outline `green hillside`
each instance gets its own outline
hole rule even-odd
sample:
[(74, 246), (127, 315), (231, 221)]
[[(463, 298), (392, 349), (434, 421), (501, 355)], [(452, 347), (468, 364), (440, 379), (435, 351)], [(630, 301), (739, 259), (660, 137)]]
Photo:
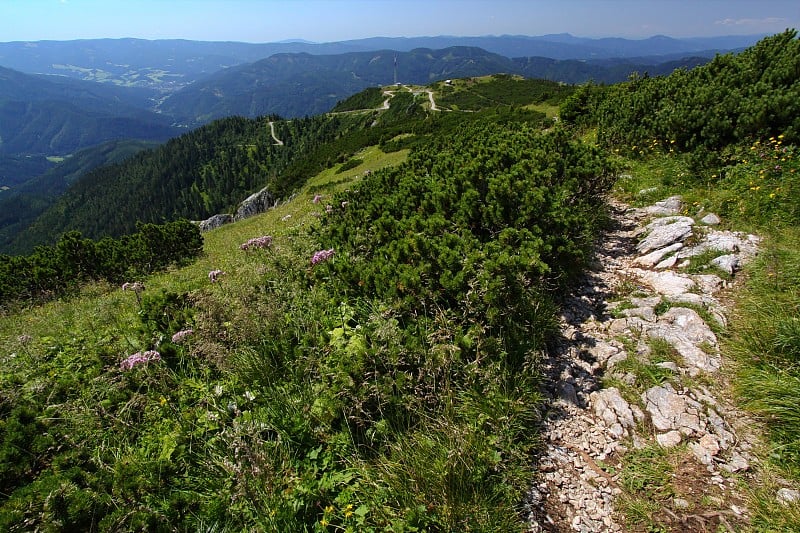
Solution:
[[(201, 220), (218, 213), (234, 211), (237, 204), (252, 193), (266, 187), (278, 198), (286, 198), (311, 176), (332, 165), (345, 162), (353, 153), (367, 146), (383, 144), (386, 149), (399, 149), (414, 143), (425, 144), (430, 137), (445, 133), (464, 122), (492, 123), (511, 120), (542, 121), (545, 114), (530, 110), (493, 106), (476, 113), (441, 113), (431, 111), (428, 94), (421, 89), (396, 88), (391, 106), (292, 120), (273, 120), (273, 126), (280, 145), (273, 140), (269, 117), (250, 119), (235, 117), (217, 121), (168, 142), (156, 149), (141, 153), (123, 163), (96, 169), (81, 178), (27, 229), (19, 233), (7, 249), (29, 250), (38, 244), (51, 244), (63, 231), (76, 230), (89, 237), (115, 236), (134, 231), (136, 221), (157, 223), (182, 217), (194, 220)], [(414, 136), (398, 141), (392, 140), (407, 133)]]
[(124, 139), (165, 140), (179, 132), (171, 126), (170, 120), (148, 110), (150, 93), (139, 90), (119, 88), (88, 82), (30, 75), (0, 67), (0, 155), (29, 154), (62, 155), (109, 140)]
[[(776, 502), (772, 483), (800, 484), (797, 283), (800, 278), (797, 136), (800, 43), (794, 31), (766, 39), (740, 56), (719, 56), (705, 67), (664, 77), (641, 77), (610, 87), (587, 85), (575, 91), (503, 76), (424, 87), (387, 87), (341, 103), (341, 113), (273, 123), (280, 145), (273, 140), (269, 119), (225, 119), (89, 175), (39, 221), (42, 234), (73, 228), (92, 236), (130, 233), (137, 219), (152, 222), (228, 209), (242, 196), (266, 184), (284, 200), (272, 210), (203, 234), (203, 253), (187, 265), (198, 241), (185, 221), (169, 227), (139, 226), (140, 237), (119, 238), (149, 262), (121, 263), (111, 275), (88, 276), (86, 250), (100, 250), (73, 232), (53, 249), (41, 247), (28, 260), (53, 260), (30, 278), (36, 301), (17, 295), (2, 302), (0, 332), (0, 530), (125, 531), (526, 531), (528, 514), (524, 501), (537, 472), (545, 354), (557, 342), (560, 299), (593, 261), (593, 244), (605, 234), (608, 194), (638, 204), (680, 193), (689, 209), (721, 212), (730, 228), (754, 230), (764, 237), (762, 251), (738, 284), (736, 311), (724, 332), (724, 352), (737, 360), (737, 398), (767, 429), (754, 477), (740, 478), (751, 531), (792, 531), (800, 528), (800, 507)], [(617, 508), (632, 531), (667, 531), (655, 512), (676, 497), (671, 487), (653, 488), (659, 463), (631, 444), (642, 470), (620, 489), (628, 505)], [(0, 287), (15, 289), (9, 266), (25, 259), (0, 258)], [(612, 478), (617, 466), (603, 463), (597, 468)], [(559, 121), (544, 117), (558, 104)]]
[(40, 169), (38, 176), (0, 194), (0, 251), (6, 253), (24, 253), (31, 250), (31, 244), (20, 243), (20, 249), (15, 249), (11, 243), (17, 240), (19, 234), (24, 230), (44, 211), (49, 207), (67, 190), (70, 185), (95, 168), (121, 162), (142, 150), (156, 147), (158, 143), (150, 141), (121, 140), (103, 143), (97, 146), (81, 150), (62, 160), (57, 163), (46, 160), (47, 166)]

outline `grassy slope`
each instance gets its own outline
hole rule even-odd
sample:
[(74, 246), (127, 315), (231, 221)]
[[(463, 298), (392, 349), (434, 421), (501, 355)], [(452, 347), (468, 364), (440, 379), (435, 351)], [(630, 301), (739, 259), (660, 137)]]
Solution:
[[(121, 410), (115, 410), (109, 421), (109, 389), (113, 390), (119, 378), (108, 367), (115, 367), (129, 354), (151, 348), (141, 338), (140, 308), (134, 295), (106, 283), (95, 283), (85, 287), (79, 297), (56, 301), (0, 317), (0, 436), (8, 428), (9, 411), (30, 395), (41, 398), (52, 418), (41, 432), (72, 431), (76, 434), (75, 449), (83, 448), (80, 440), (103, 425), (107, 428), (91, 439), (98, 439), (93, 458), (79, 460), (81, 470), (92, 471), (95, 466), (118, 475), (127, 462), (141, 466), (139, 473), (124, 474), (116, 483), (124, 482), (125, 476), (145, 475), (152, 461), (163, 460), (167, 426), (184, 423), (181, 412), (192, 411), (217, 387), (227, 392), (208, 408), (208, 413), (225, 413), (226, 397), (242, 403), (237, 378), (229, 372), (216, 373), (205, 365), (189, 362), (187, 370), (148, 376)], [(325, 209), (325, 202), (337, 192), (358, 182), (365, 171), (397, 165), (405, 160), (408, 150), (384, 154), (378, 147), (367, 147), (356, 155), (365, 162), (358, 167), (339, 174), (333, 167), (312, 178), (291, 200), (263, 214), (205, 233), (205, 253), (198, 261), (186, 267), (155, 275), (145, 280), (148, 294), (189, 292), (234, 305), (251, 293), (253, 285), (263, 281), (260, 256), (243, 253), (238, 246), (252, 237), (267, 234), (275, 236), (274, 253), (292, 255), (292, 241), (308, 241), (307, 232), (317, 219), (312, 213)], [(169, 411), (149, 426), (146, 433), (132, 439), (125, 435), (126, 417), (140, 410), (146, 413), (159, 404), (159, 390), (161, 407)], [(0, 515), (0, 530), (7, 519), (20, 524), (26, 516), (56, 524), (54, 510), (28, 508), (29, 515)], [(198, 486), (215, 477), (204, 468), (225, 456), (208, 449), (206, 465), (191, 473)], [(215, 268), (226, 272), (223, 283), (210, 286), (207, 273)], [(55, 377), (72, 390), (63, 399), (53, 386)], [(146, 529), (159, 528), (158, 524), (142, 518), (139, 522)], [(14, 461), (13, 451), (2, 450), (3, 460)], [(94, 504), (107, 504), (102, 488)], [(236, 327), (252, 332), (253, 325), (237, 322)], [(312, 201), (316, 194), (323, 195), (323, 201), (315, 205)], [(51, 491), (44, 480), (36, 490)], [(60, 420), (66, 415), (71, 419), (65, 429)], [(286, 527), (275, 524), (265, 528), (279, 530)], [(98, 368), (96, 355), (104, 359), (102, 367)], [(235, 357), (233, 353), (217, 354), (224, 358)], [(82, 524), (70, 524), (80, 529)]]

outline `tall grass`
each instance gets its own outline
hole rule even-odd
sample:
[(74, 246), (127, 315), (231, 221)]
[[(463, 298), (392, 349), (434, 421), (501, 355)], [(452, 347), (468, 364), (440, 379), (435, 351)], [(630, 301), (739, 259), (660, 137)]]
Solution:
[(772, 236), (765, 244), (766, 249), (748, 270), (748, 282), (737, 295), (737, 309), (731, 324), (732, 337), (727, 346), (741, 364), (737, 384), (737, 389), (747, 407), (763, 418), (771, 439), (770, 459), (783, 468), (795, 481), (800, 481), (800, 315), (800, 230), (793, 228), (783, 230)]

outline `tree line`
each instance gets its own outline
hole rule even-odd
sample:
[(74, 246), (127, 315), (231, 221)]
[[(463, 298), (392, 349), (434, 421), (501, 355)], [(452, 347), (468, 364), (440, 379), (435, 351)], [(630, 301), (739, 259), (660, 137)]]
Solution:
[(15, 302), (48, 300), (72, 292), (86, 282), (100, 280), (118, 283), (147, 275), (173, 264), (180, 264), (195, 258), (202, 252), (203, 240), (198, 227), (185, 219), (159, 225), (138, 222), (136, 233), (117, 238), (107, 237), (97, 241), (83, 237), (79, 231), (66, 232), (53, 246), (39, 246), (28, 256), (0, 255), (0, 307), (6, 307)]

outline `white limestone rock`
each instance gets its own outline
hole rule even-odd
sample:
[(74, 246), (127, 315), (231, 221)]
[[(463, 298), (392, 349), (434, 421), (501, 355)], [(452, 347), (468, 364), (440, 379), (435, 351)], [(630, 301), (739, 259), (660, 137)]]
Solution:
[(595, 413), (618, 438), (624, 435), (624, 431), (618, 435), (619, 431), (613, 431), (615, 425), (618, 424), (623, 428), (632, 428), (635, 424), (634, 416), (629, 404), (621, 395), (619, 389), (612, 387), (591, 393), (590, 398)]
[(673, 297), (689, 292), (696, 287), (695, 281), (688, 276), (668, 271), (662, 272), (655, 272), (634, 268), (629, 271), (641, 280), (644, 284), (648, 285), (656, 292), (664, 296)]
[(712, 373), (717, 371), (721, 366), (721, 357), (716, 353), (709, 354), (697, 345), (704, 344), (715, 347), (719, 344), (715, 334), (695, 311), (687, 308), (673, 307), (660, 317), (657, 323), (645, 329), (644, 332), (647, 337), (661, 339), (673, 346), (683, 359), (684, 364), (690, 369), (690, 375), (695, 375), (700, 371)]
[(732, 275), (740, 269), (741, 264), (740, 257), (736, 254), (729, 254), (717, 257), (712, 260), (711, 264), (719, 268), (725, 272)]
[(700, 404), (681, 394), (677, 393), (669, 382), (659, 386), (654, 386), (643, 393), (642, 398), (646, 410), (650, 415), (654, 427), (661, 432), (676, 430), (687, 436), (704, 433), (699, 414), (701, 408)]
[(787, 488), (782, 488), (777, 491), (777, 495), (776, 495), (778, 502), (786, 505), (793, 504), (800, 502), (800, 490), (796, 490)]
[(718, 454), (720, 450), (719, 445), (716, 439), (713, 435), (707, 434), (702, 436), (698, 442), (688, 444), (691, 450), (700, 463), (705, 465), (709, 465), (713, 462), (713, 458)]
[(670, 246), (676, 243), (681, 243), (692, 234), (693, 219), (689, 217), (667, 217), (662, 219), (658, 219), (646, 227), (649, 232), (646, 237), (639, 242), (636, 247), (640, 254), (644, 254)]
[(680, 444), (682, 440), (682, 436), (680, 432), (675, 430), (673, 430), (666, 433), (661, 433), (656, 435), (656, 439), (658, 443), (661, 447), (668, 448), (674, 447)]
[(682, 242), (677, 242), (663, 248), (658, 249), (647, 254), (639, 257), (634, 260), (634, 264), (649, 268), (659, 263), (667, 255), (681, 250), (684, 246)]
[(645, 208), (646, 212), (651, 215), (662, 216), (667, 216), (679, 214), (683, 205), (682, 200), (680, 196), (673, 196), (657, 202), (652, 206)]

